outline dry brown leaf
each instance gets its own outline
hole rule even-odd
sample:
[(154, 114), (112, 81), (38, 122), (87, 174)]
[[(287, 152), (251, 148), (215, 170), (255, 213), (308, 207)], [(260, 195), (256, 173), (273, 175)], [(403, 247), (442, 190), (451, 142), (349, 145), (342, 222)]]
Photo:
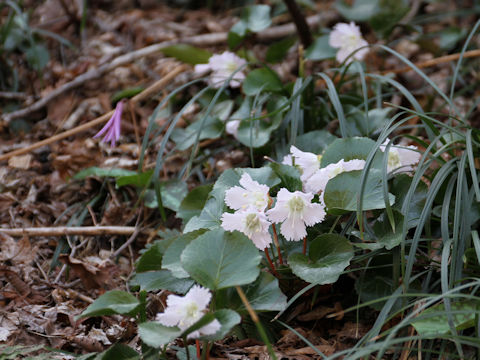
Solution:
[(29, 169), (31, 165), (32, 159), (32, 155), (30, 154), (24, 154), (26, 155), (15, 156), (11, 157), (8, 162), (8, 165), (13, 168), (24, 169)]

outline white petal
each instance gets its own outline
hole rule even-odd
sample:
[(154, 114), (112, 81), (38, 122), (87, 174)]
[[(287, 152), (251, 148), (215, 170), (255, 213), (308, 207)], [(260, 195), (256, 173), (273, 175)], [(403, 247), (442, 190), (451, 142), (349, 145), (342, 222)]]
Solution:
[(272, 239), (270, 234), (267, 230), (266, 232), (258, 232), (254, 234), (251, 238), (251, 239), (254, 244), (258, 249), (263, 250), (267, 247), (272, 243)]
[(281, 204), (280, 205), (277, 197), (277, 203), (274, 208), (271, 209), (266, 212), (268, 219), (274, 223), (278, 223), (282, 222), (286, 219), (287, 219), (289, 213), (288, 208), (285, 203)]
[(203, 335), (212, 335), (216, 333), (216, 332), (220, 330), (221, 326), (220, 322), (216, 319), (213, 320), (213, 321), (199, 329), (199, 332)]
[(292, 241), (296, 241), (301, 240), (307, 235), (306, 228), (304, 222), (300, 218), (294, 217), (289, 217), (281, 226), (280, 232), (287, 240)]
[(235, 210), (236, 210), (240, 209), (248, 204), (248, 194), (247, 190), (243, 188), (238, 186), (235, 186), (225, 191), (225, 202), (227, 206)]
[(320, 165), (319, 159), (317, 155), (309, 152), (304, 152), (298, 149), (292, 145), (290, 149), (292, 155), (295, 159), (295, 164), (300, 166), (302, 170), (302, 174), (301, 178), (303, 182), (310, 177), (315, 171), (319, 169)]
[(208, 64), (196, 64), (194, 68), (194, 72), (196, 76), (203, 76), (211, 70), (210, 65)]
[(181, 320), (183, 318), (181, 314), (179, 314), (174, 311), (168, 309), (168, 306), (164, 313), (160, 313), (156, 315), (156, 320), (162, 324), (162, 325), (169, 326), (177, 326), (177, 325)]
[(222, 228), (228, 231), (242, 231), (243, 229), (243, 223), (244, 215), (240, 213), (237, 212), (232, 214), (230, 213), (223, 213), (222, 218), (221, 217), (222, 225), (221, 223)]
[(227, 133), (232, 135), (237, 138), (238, 128), (240, 124), (240, 120), (231, 120), (226, 123), (226, 131)]
[(353, 171), (358, 170), (363, 170), (363, 169), (365, 166), (365, 160), (358, 159), (355, 159), (351, 160), (344, 162), (343, 167), (345, 172)]
[(323, 221), (326, 215), (326, 213), (323, 205), (322, 204), (312, 203), (314, 204), (309, 204), (308, 208), (305, 211), (303, 215), (303, 219), (306, 225), (308, 226), (312, 226)]
[(188, 292), (185, 296), (186, 300), (195, 302), (198, 306), (199, 307), (199, 311), (202, 311), (206, 309), (211, 299), (211, 294), (209, 290), (198, 285), (194, 285)]

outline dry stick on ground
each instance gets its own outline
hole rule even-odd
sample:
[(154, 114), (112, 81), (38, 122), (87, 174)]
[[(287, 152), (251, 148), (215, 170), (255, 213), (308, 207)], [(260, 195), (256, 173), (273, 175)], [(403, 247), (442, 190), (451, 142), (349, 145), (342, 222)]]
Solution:
[[(21, 155), (43, 146), (50, 144), (81, 132), (98, 125), (105, 123), (113, 114), (115, 110), (113, 110), (101, 116), (86, 123), (38, 142), (26, 147), (15, 150), (5, 154), (0, 155), (0, 161), (6, 160), (13, 156)], [(185, 65), (180, 65), (171, 72), (161, 79), (134, 97), (129, 101), (134, 104), (145, 99), (155, 92), (162, 88), (166, 85), (182, 72), (186, 71), (189, 68)]]
[[(27, 108), (2, 115), (3, 120), (8, 123), (10, 121), (17, 118), (24, 117), (43, 108), (50, 102), (60, 95), (81, 85), (88, 81), (96, 79), (119, 66), (128, 64), (136, 60), (159, 52), (165, 47), (182, 43), (198, 46), (209, 46), (227, 42), (228, 33), (222, 32), (180, 38), (175, 40), (167, 41), (145, 47), (135, 51), (116, 57), (110, 62), (88, 71), (80, 75), (73, 80), (62, 85), (53, 90), (47, 95)], [(294, 23), (269, 28), (257, 35), (257, 40), (262, 41), (268, 41), (294, 34), (296, 30)], [(321, 21), (328, 22), (337, 17), (334, 11), (326, 11), (319, 15), (312, 16), (307, 18), (307, 23), (311, 26), (317, 26)]]
[(133, 226), (97, 226), (75, 227), (65, 227), (48, 227), (5, 229), (0, 227), (0, 233), (2, 233), (11, 236), (53, 236), (76, 235), (117, 235), (132, 235), (137, 229)]

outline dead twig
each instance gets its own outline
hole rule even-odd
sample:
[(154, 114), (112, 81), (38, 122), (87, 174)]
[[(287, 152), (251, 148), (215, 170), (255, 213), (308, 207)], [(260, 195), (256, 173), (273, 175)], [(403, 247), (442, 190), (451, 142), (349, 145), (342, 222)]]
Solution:
[(97, 235), (132, 235), (136, 230), (136, 228), (131, 226), (87, 226), (85, 227), (47, 227), (6, 229), (0, 228), (0, 233), (2, 233), (11, 236), (53, 236), (76, 235), (92, 236)]

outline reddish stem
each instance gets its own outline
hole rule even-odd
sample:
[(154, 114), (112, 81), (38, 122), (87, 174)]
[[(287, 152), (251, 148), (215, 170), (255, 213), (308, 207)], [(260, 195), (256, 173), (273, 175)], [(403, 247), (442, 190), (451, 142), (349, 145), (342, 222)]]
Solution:
[(278, 239), (278, 236), (276, 230), (275, 224), (272, 224), (273, 233), (274, 237), (273, 238), (275, 245), (277, 249), (280, 265), (282, 265), (284, 264)]
[(307, 243), (307, 239), (308, 238), (304, 237), (303, 242), (303, 255), (306, 255)]
[(272, 261), (268, 252), (268, 248), (265, 248), (264, 251), (266, 255), (267, 260), (269, 263), (272, 270), (272, 273), (276, 276), (278, 277), (278, 272), (277, 274), (276, 269)]
[(201, 358), (201, 354), (200, 343), (198, 339), (195, 340), (196, 345), (197, 357), (199, 359)]

